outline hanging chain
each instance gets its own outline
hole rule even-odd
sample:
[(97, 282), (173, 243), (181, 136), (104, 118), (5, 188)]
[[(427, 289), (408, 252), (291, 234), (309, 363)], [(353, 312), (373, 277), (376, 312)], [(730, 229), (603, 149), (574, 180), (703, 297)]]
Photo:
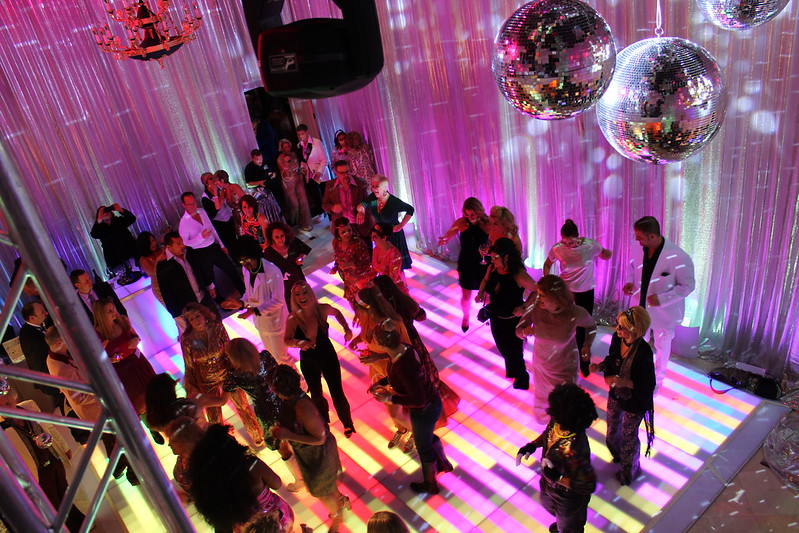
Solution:
[(661, 37), (664, 33), (662, 15), (661, 0), (656, 0), (656, 26), (654, 32), (656, 37)]

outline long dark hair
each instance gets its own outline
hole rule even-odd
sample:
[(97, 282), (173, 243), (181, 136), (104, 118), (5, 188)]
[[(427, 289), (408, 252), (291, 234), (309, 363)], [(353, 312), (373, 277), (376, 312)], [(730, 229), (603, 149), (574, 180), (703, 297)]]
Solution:
[(196, 508), (208, 523), (218, 530), (231, 530), (235, 524), (246, 522), (252, 515), (253, 511), (257, 506), (257, 496), (252, 489), (249, 473), (250, 468), (257, 459), (248, 453), (248, 448), (239, 443), (230, 433), (232, 426), (219, 424), (214, 424), (209, 427), (203, 437), (196, 445), (189, 458), (188, 475)]
[(498, 239), (490, 248), (490, 252), (499, 255), (504, 261), (509, 274), (514, 275), (521, 271), (525, 270), (524, 264), (521, 258), (521, 254), (511, 238), (503, 237)]

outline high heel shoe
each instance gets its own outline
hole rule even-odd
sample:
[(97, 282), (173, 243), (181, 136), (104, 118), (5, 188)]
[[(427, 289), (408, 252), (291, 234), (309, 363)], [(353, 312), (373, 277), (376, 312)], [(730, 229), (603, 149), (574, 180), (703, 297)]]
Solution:
[(356, 431), (354, 427), (348, 427), (344, 429), (344, 436), (348, 439), (350, 439), (352, 435), (352, 434), (356, 433)]
[(397, 446), (405, 433), (408, 431), (406, 430), (397, 430), (389, 441), (387, 447), (391, 449)]
[(331, 520), (331, 524), (328, 530), (328, 533), (337, 533), (343, 524), (343, 513), (344, 509), (351, 510), (351, 505), (350, 498), (342, 494), (338, 497), (338, 510), (334, 513), (329, 514), (328, 516)]

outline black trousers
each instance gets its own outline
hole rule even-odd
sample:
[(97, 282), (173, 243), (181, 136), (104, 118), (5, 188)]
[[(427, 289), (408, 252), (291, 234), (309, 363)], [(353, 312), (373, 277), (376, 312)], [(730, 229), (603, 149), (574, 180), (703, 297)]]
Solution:
[(506, 377), (511, 378), (517, 378), (525, 376), (528, 374), (524, 364), (523, 349), (523, 345), (524, 341), (516, 336), (515, 331), (521, 317), (502, 318), (492, 315), (490, 318), (490, 324), (491, 332), (498, 350), (505, 361)]
[(218, 267), (229, 279), (232, 285), (238, 290), (240, 294), (244, 294), (245, 290), (244, 284), (239, 272), (234, 265), (229, 257), (225, 254), (217, 243), (213, 243), (205, 248), (191, 248), (186, 252), (191, 254), (202, 270), (201, 277), (202, 283), (206, 283), (214, 280), (214, 266)]
[(230, 249), (237, 237), (234, 223), (232, 217), (230, 220), (222, 222), (220, 221), (212, 220), (212, 224), (223, 243), (226, 248)]
[[(54, 457), (47, 466), (42, 467), (38, 469), (39, 484), (42, 490), (55, 509), (58, 510), (60, 504), (67, 490), (68, 486), (66, 477), (65, 468), (61, 461)], [(85, 518), (84, 514), (73, 505), (70, 510), (67, 516), (66, 523), (67, 528), (72, 532), (78, 532)]]
[(338, 416), (345, 428), (353, 427), (350, 405), (344, 393), (342, 382), (341, 369), (339, 361), (332, 343), (327, 350), (324, 346), (313, 350), (300, 350), (300, 369), (306, 381), (311, 398), (317, 406), (322, 416), (329, 422), (329, 404), (324, 396), (321, 379), (324, 378), (328, 386), (335, 409)]
[[(574, 301), (576, 305), (585, 309), (589, 314), (593, 315), (594, 301), (594, 289), (582, 292), (577, 292), (573, 293)], [(586, 334), (585, 328), (577, 327), (575, 335), (578, 347), (578, 351), (582, 349), (585, 340)]]

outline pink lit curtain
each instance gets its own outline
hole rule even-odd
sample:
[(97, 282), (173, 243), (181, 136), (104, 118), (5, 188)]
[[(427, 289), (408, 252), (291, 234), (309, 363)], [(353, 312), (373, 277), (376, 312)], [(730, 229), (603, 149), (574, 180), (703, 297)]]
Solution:
[[(490, 70), (494, 38), (502, 23), (523, 3), (504, 0), (466, 0), (377, 1), (387, 66), (373, 84), (352, 94), (313, 103), (324, 139), (330, 145), (336, 128), (362, 130), (377, 152), (378, 166), (391, 180), (395, 193), (416, 206), (416, 234), (420, 249), (441, 253), (435, 242), (459, 213), (463, 199), (476, 195), (486, 206), (505, 205), (516, 214), (530, 267), (541, 268), (549, 247), (559, 240), (559, 229), (566, 218), (573, 218), (582, 232), (615, 251), (612, 259), (597, 266), (597, 295), (610, 308), (628, 304), (621, 293), (624, 263), (641, 249), (633, 242), (632, 223), (644, 214), (657, 216), (667, 237), (680, 244), (695, 261), (697, 288), (688, 300), (684, 325), (700, 327), (701, 338), (711, 346), (781, 375), (786, 362), (799, 350), (797, 267), (799, 263), (797, 184), (799, 59), (796, 55), (799, 3), (793, 2), (776, 19), (756, 29), (740, 33), (721, 30), (705, 20), (694, 0), (662, 1), (665, 35), (684, 37), (706, 48), (719, 62), (728, 87), (729, 103), (724, 127), (708, 148), (684, 163), (657, 167), (630, 161), (617, 154), (600, 133), (593, 110), (568, 120), (548, 122), (531, 119), (514, 110), (499, 93)], [(588, 0), (608, 20), (619, 49), (655, 34), (656, 1)], [(316, 0), (287, 1), (283, 16), (287, 20), (340, 15), (334, 3)]]
[[(28, 190), (37, 203), (56, 250), (68, 267), (103, 270), (102, 252), (98, 242), (89, 236), (97, 207), (117, 202), (139, 217), (132, 232), (148, 230), (156, 234), (168, 224), (175, 226), (181, 212), (179, 196), (185, 190), (201, 193), (200, 173), (224, 168), (238, 179), (255, 141), (242, 91), (262, 85), (239, 5), (221, 0), (199, 1), (204, 23), (195, 40), (164, 60), (163, 70), (156, 62), (118, 61), (97, 47), (90, 27), (107, 23), (126, 42), (121, 25), (107, 17), (101, 0), (69, 0), (53, 2), (17, 0), (0, 4), (0, 137), (15, 161)], [(9, 272), (15, 254), (2, 246), (0, 269)], [(174, 19), (181, 19), (183, 3), (179, 0), (171, 7)], [(0, 284), (0, 296), (8, 284)], [(122, 0), (112, 3), (122, 8)]]
[[(624, 262), (640, 251), (632, 239), (632, 222), (643, 214), (660, 218), (666, 237), (679, 243), (695, 260), (697, 288), (688, 301), (685, 325), (697, 326), (708, 344), (778, 374), (799, 347), (797, 288), (797, 137), (799, 61), (795, 57), (799, 3), (793, 1), (780, 16), (759, 28), (741, 33), (723, 31), (705, 21), (694, 0), (663, 1), (665, 35), (687, 38), (708, 49), (719, 61), (730, 93), (727, 115), (722, 131), (706, 149), (682, 164), (651, 166), (630, 161), (615, 153), (599, 132), (593, 110), (565, 121), (545, 122), (523, 116), (508, 105), (497, 89), (490, 70), (494, 36), (501, 25), (523, 3), (504, 0), (377, 0), (387, 66), (372, 84), (353, 94), (313, 102), (322, 139), (331, 148), (335, 129), (362, 131), (375, 150), (380, 171), (389, 176), (394, 193), (416, 206), (415, 229), (419, 249), (443, 253), (434, 243), (459, 213), (463, 199), (473, 195), (486, 205), (507, 205), (517, 216), (529, 266), (540, 268), (566, 217), (574, 219), (583, 233), (615, 251), (612, 259), (597, 266), (597, 296), (607, 308), (628, 304), (621, 295)], [(97, 246), (87, 235), (97, 205), (117, 200), (141, 217), (135, 229), (152, 229), (178, 218), (177, 193), (197, 184), (200, 171), (218, 168), (239, 172), (254, 142), (241, 92), (260, 84), (237, 1), (208, 0), (199, 2), (206, 20), (195, 41), (165, 61), (166, 67), (113, 60), (95, 49), (88, 26), (106, 21), (100, 0), (41, 3), (24, 0), (0, 3), (0, 131), (39, 203), (57, 249), (69, 265), (99, 263)], [(656, 1), (588, 0), (608, 21), (620, 48), (654, 35)], [(341, 16), (329, 0), (285, 0), (284, 20)]]

